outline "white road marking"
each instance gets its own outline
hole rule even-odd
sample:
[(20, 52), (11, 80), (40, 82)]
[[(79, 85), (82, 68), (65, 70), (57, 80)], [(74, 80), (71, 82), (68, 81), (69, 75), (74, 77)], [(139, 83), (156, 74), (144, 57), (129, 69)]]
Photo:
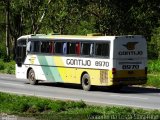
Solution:
[(26, 85), (17, 84), (13, 83), (8, 83), (0, 82), (1, 84), (10, 85), (23, 87)]
[(17, 79), (15, 77), (11, 76), (4, 76), (0, 77), (0, 78), (5, 79)]
[(113, 95), (115, 94), (109, 96), (119, 97), (128, 98), (137, 99), (141, 99), (145, 100), (149, 98), (146, 98), (142, 97), (144, 98), (140, 97), (135, 97), (123, 95)]

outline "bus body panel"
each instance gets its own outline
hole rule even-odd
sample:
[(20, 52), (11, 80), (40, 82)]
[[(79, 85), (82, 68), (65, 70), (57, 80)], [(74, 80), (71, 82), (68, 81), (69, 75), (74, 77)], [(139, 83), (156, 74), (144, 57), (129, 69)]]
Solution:
[(28, 79), (26, 77), (26, 71), (27, 71), (24, 65), (23, 64), (20, 68), (17, 64), (15, 65), (16, 71), (16, 78), (24, 79)]
[[(108, 75), (109, 68), (111, 71), (112, 66), (111, 61), (107, 59), (100, 59), (86, 58), (68, 57), (54, 56), (34, 55), (28, 55), (24, 63), (23, 68), (25, 68), (24, 71), (27, 71), (32, 68), (34, 70), (35, 74), (37, 80), (40, 80), (54, 82), (71, 83), (75, 83), (80, 84), (82, 75), (84, 72), (88, 73), (91, 78), (91, 84), (94, 85), (107, 85), (107, 84), (109, 78), (109, 73)], [(25, 79), (27, 79), (27, 72), (26, 72), (22, 74), (23, 75), (17, 74), (16, 78), (21, 78), (21, 76), (25, 76)], [(100, 80), (101, 76), (105, 73), (105, 77), (103, 79), (107, 78), (107, 80)], [(18, 72), (18, 69), (15, 71)], [(107, 82), (103, 82), (106, 81), (107, 81)]]

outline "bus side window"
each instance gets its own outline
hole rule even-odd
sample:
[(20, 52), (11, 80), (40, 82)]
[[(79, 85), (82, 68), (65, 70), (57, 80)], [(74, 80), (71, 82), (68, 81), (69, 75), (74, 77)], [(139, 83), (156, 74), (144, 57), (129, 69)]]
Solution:
[(55, 45), (55, 53), (59, 54), (63, 54), (63, 42), (56, 42)]
[(49, 42), (47, 41), (42, 41), (41, 44), (41, 52), (44, 53), (49, 53)]
[(30, 48), (31, 46), (30, 51), (33, 52), (39, 52), (39, 41), (31, 41), (31, 45)]
[(52, 41), (50, 42), (49, 43), (49, 53), (54, 53), (54, 42)]
[(80, 42), (76, 43), (76, 53), (79, 57), (80, 53)]
[(63, 43), (63, 53), (64, 55), (67, 54), (67, 43), (65, 43), (67, 42)]
[(96, 43), (95, 48), (95, 54), (96, 56), (109, 57), (109, 43)]
[(81, 52), (82, 55), (92, 56), (93, 54), (93, 49), (94, 51), (93, 47), (94, 47), (93, 43), (82, 43), (81, 47), (82, 45)]
[(76, 53), (76, 43), (74, 42), (69, 42), (67, 45), (68, 48), (67, 53), (68, 54), (75, 55)]
[(68, 42), (67, 45), (67, 54), (74, 55), (80, 55), (80, 43), (72, 42)]
[(34, 52), (34, 43), (35, 42), (31, 41), (30, 50), (30, 52)]

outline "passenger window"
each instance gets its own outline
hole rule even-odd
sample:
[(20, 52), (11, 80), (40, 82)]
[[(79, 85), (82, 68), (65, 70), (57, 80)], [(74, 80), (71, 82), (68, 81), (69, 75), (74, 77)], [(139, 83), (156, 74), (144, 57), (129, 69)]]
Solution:
[(60, 54), (65, 54), (67, 49), (66, 48), (66, 43), (62, 42), (56, 42), (55, 45), (55, 53)]
[(30, 51), (33, 52), (39, 52), (40, 42), (38, 41), (31, 41)]
[(49, 53), (54, 53), (54, 43), (55, 42), (51, 41), (49, 43)]
[(76, 43), (76, 54), (79, 55), (80, 55), (80, 43)]
[(65, 43), (67, 42), (63, 43), (63, 53), (64, 55), (67, 54), (67, 43)]
[(49, 42), (47, 41), (42, 41), (41, 44), (41, 52), (44, 53), (49, 53)]
[(96, 43), (95, 48), (95, 54), (96, 56), (109, 57), (109, 43)]
[(82, 46), (81, 51), (82, 55), (89, 55), (89, 56), (93, 55), (93, 49), (94, 51), (93, 47), (93, 43), (82, 43), (81, 48)]
[(79, 55), (80, 53), (80, 43), (72, 42), (74, 43), (70, 42), (67, 44), (67, 54), (71, 54), (75, 55), (75, 54)]

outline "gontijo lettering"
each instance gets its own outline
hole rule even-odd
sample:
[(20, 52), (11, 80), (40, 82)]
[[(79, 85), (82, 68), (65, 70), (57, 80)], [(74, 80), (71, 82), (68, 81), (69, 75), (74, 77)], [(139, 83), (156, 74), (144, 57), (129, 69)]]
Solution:
[(66, 63), (67, 65), (78, 66), (94, 66), (105, 67), (109, 67), (109, 62), (103, 61), (93, 61), (89, 60), (77, 59), (66, 59)]
[(119, 51), (119, 53), (117, 54), (122, 55), (143, 55), (143, 51)]
[(85, 66), (91, 66), (91, 61), (89, 60), (75, 59), (67, 59), (66, 62), (67, 65), (72, 65)]

